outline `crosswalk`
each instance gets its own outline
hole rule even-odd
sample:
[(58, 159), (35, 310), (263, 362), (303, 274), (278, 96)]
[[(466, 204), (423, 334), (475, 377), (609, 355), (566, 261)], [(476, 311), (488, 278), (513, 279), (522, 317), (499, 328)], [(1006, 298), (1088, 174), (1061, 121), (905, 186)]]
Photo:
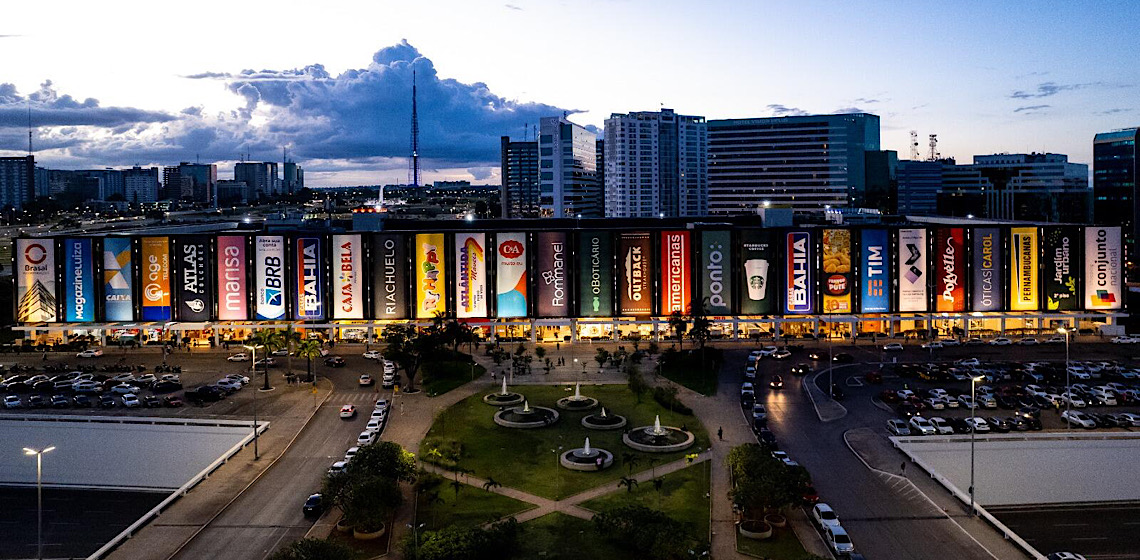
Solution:
[(377, 399), (384, 398), (392, 401), (392, 394), (388, 392), (375, 393), (369, 392), (336, 392), (327, 400), (328, 404), (339, 406), (345, 404), (374, 404)]

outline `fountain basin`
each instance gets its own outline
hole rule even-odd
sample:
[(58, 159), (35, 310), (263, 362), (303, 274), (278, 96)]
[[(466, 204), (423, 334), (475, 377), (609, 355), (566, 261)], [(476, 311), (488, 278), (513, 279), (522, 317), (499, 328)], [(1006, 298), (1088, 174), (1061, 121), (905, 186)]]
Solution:
[[(623, 434), (623, 442), (628, 446), (636, 450), (651, 453), (666, 453), (684, 450), (692, 446), (695, 441), (695, 436), (690, 432), (675, 427), (663, 426), (658, 427), (652, 426), (642, 426)], [(655, 433), (659, 428), (662, 433)]]
[(509, 392), (505, 394), (498, 392), (483, 396), (482, 400), (487, 404), (495, 406), (511, 406), (524, 403), (525, 397), (519, 393)]
[(621, 429), (627, 425), (627, 420), (624, 416), (613, 414), (607, 414), (606, 416), (596, 413), (584, 416), (581, 420), (582, 426), (588, 429), (597, 430), (610, 430)]
[(559, 399), (556, 404), (558, 408), (569, 411), (584, 411), (592, 409), (598, 406), (599, 402), (596, 398), (580, 396), (576, 397), (572, 396)]
[(559, 420), (559, 412), (551, 408), (538, 406), (528, 407), (524, 406), (497, 411), (494, 416), (494, 422), (500, 426), (517, 429), (533, 429), (545, 427), (553, 424)]
[[(560, 458), (560, 463), (563, 467), (571, 470), (587, 472), (602, 470), (612, 465), (613, 461), (613, 454), (603, 449), (592, 448), (589, 454), (585, 454), (586, 449), (582, 448), (578, 448), (564, 452)], [(601, 459), (601, 468), (598, 467), (598, 459)]]

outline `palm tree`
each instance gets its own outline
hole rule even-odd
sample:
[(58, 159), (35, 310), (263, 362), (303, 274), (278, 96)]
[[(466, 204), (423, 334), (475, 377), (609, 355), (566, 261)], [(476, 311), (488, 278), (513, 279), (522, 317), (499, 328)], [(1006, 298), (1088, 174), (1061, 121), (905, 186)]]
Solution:
[[(292, 324), (286, 330), (284, 334), (284, 340), (289, 351), (287, 355), (287, 373), (292, 376), (292, 358), (295, 352), (297, 346), (302, 340), (301, 333), (292, 329)], [(310, 382), (311, 380), (311, 369), (310, 371)]]
[(488, 477), (483, 485), (483, 489), (489, 492), (495, 488), (501, 488), (502, 484), (495, 481), (492, 477)]
[(459, 482), (457, 478), (449, 483), (453, 488), (455, 493), (456, 500), (458, 499), (458, 495), (464, 483)]
[(633, 488), (638, 485), (638, 481), (634, 478), (630, 477), (621, 477), (618, 484), (618, 488), (626, 487), (628, 493), (632, 493)]
[(633, 453), (629, 452), (625, 452), (622, 456), (622, 461), (627, 467), (631, 476), (632, 474), (633, 467), (640, 463), (640, 457)]
[(687, 318), (679, 311), (674, 311), (669, 317), (668, 322), (669, 328), (674, 332), (681, 350), (683, 350), (683, 338), (685, 333), (688, 329), (688, 325)]
[(273, 352), (284, 346), (284, 336), (280, 330), (266, 330), (262, 329), (255, 332), (252, 338), (255, 347), (263, 347), (265, 355), (265, 374), (263, 390), (270, 390), (269, 382), (268, 359)]
[(308, 382), (312, 383), (314, 380), (312, 368), (312, 360), (321, 356), (321, 346), (319, 341), (313, 340), (304, 340), (297, 346), (296, 354), (300, 357), (306, 358), (307, 362)]

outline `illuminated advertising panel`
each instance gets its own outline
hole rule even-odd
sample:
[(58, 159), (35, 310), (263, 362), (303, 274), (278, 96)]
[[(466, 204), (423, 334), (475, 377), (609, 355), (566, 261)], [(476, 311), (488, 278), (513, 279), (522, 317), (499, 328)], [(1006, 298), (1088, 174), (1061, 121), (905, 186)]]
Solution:
[(793, 231), (785, 234), (786, 265), (785, 271), (786, 275), (785, 314), (804, 314), (811, 313), (813, 308), (812, 247), (810, 232), (804, 231)]
[(206, 236), (176, 237), (175, 256), (177, 260), (177, 282), (178, 292), (177, 320), (197, 322), (206, 321), (211, 318), (213, 308), (211, 278), (209, 272), (209, 240)]
[(378, 234), (373, 237), (372, 257), (373, 267), (373, 301), (374, 319), (408, 319), (407, 305), (408, 267), (406, 240), (402, 234)]
[(16, 257), (15, 274), (17, 281), (17, 309), (16, 318), (18, 322), (53, 322), (57, 320), (55, 249), (54, 241), (50, 239), (16, 239)]
[(935, 269), (936, 275), (935, 298), (935, 311), (942, 312), (960, 312), (965, 310), (965, 232), (963, 228), (938, 228), (935, 233)]
[(740, 312), (744, 315), (763, 315), (776, 313), (777, 286), (770, 286), (778, 270), (775, 251), (776, 245), (774, 234), (768, 230), (747, 229), (740, 232), (741, 261), (742, 283), (740, 302)]
[(890, 303), (889, 290), (891, 281), (888, 254), (889, 246), (887, 231), (880, 229), (866, 229), (861, 232), (860, 244), (861, 248), (861, 282), (860, 303), (861, 313), (883, 313), (890, 312)]
[(431, 318), (446, 312), (445, 288), (446, 284), (446, 266), (444, 250), (444, 234), (415, 234), (416, 303), (415, 318)]
[(365, 303), (363, 289), (363, 273), (362, 242), (360, 234), (332, 235), (332, 253), (333, 257), (332, 278), (333, 279), (331, 296), (334, 300), (332, 314), (334, 319), (363, 319)]
[(580, 233), (578, 246), (579, 276), (579, 295), (578, 299), (579, 317), (610, 317), (613, 312), (613, 268), (614, 256), (611, 233), (597, 231)]
[(900, 229), (898, 232), (899, 242), (898, 275), (899, 279), (899, 312), (926, 312), (928, 308), (927, 271), (927, 231), (923, 229)]
[(972, 233), (972, 285), (971, 290), (973, 311), (1000, 311), (1003, 307), (1003, 275), (1004, 259), (1000, 228), (975, 228)]
[(294, 240), (294, 261), (295, 295), (293, 314), (295, 320), (322, 320), (326, 317), (324, 305), (324, 294), (325, 284), (322, 272), (322, 239), (317, 237), (299, 237)]
[(485, 250), (486, 244), (484, 233), (457, 233), (455, 237), (456, 271), (455, 286), (457, 318), (479, 318), (487, 316), (487, 271)]
[(618, 285), (620, 293), (619, 304), (619, 314), (625, 316), (646, 316), (652, 314), (652, 298), (653, 284), (651, 239), (649, 233), (621, 233), (619, 239), (618, 262)]
[(131, 240), (127, 238), (107, 237), (103, 241), (104, 309), (104, 321), (135, 321), (133, 288), (134, 282), (134, 267)]
[(536, 292), (535, 296), (537, 315), (541, 317), (564, 317), (569, 315), (569, 290), (568, 285), (569, 271), (567, 234), (563, 232), (553, 232), (543, 231), (536, 234), (534, 248), (536, 263)]
[(1082, 251), (1083, 245), (1079, 228), (1070, 226), (1051, 226), (1043, 229), (1044, 264), (1044, 293), (1047, 311), (1074, 311), (1080, 309), (1081, 304), (1078, 286), (1078, 279), (1082, 266)]
[(168, 321), (172, 319), (170, 276), (171, 267), (168, 237), (143, 237), (141, 241), (142, 249), (142, 263), (141, 267), (142, 283), (142, 312), (141, 317), (143, 321)]
[(705, 231), (700, 234), (701, 242), (701, 257), (699, 274), (701, 285), (701, 300), (705, 308), (705, 313), (712, 315), (731, 315), (733, 306), (731, 244), (731, 233), (727, 231)]
[(690, 233), (686, 231), (666, 231), (660, 233), (662, 281), (660, 308), (662, 315), (670, 315), (676, 311), (687, 315), (690, 311), (692, 289), (691, 282), (690, 259)]
[(499, 233), (496, 239), (496, 316), (504, 318), (527, 316), (527, 268), (526, 233)]
[(91, 322), (95, 321), (94, 264), (92, 240), (88, 238), (68, 238), (63, 241), (64, 277), (64, 294), (65, 322)]
[(1120, 309), (1122, 305), (1122, 292), (1123, 280), (1122, 276), (1123, 258), (1121, 247), (1121, 227), (1088, 226), (1085, 230), (1085, 261), (1084, 290), (1085, 308), (1092, 310), (1107, 310)]
[(255, 240), (255, 276), (256, 286), (255, 317), (259, 320), (277, 320), (284, 319), (286, 311), (285, 299), (286, 295), (285, 286), (285, 241), (283, 236), (257, 236)]
[(218, 300), (218, 320), (248, 320), (248, 303), (246, 253), (246, 238), (242, 236), (230, 236), (217, 236), (217, 272)]
[(1010, 309), (1014, 311), (1033, 311), (1038, 309), (1038, 229), (1033, 227), (1010, 228), (1011, 265), (1010, 278), (1011, 294)]
[(823, 294), (823, 313), (851, 313), (853, 309), (852, 302), (853, 273), (852, 256), (851, 231), (846, 229), (826, 229), (822, 231), (823, 241), (821, 290)]

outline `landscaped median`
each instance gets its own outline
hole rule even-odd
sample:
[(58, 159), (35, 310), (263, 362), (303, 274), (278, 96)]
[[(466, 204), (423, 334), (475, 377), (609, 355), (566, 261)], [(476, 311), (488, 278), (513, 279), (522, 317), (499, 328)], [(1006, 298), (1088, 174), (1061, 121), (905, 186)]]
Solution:
[(788, 510), (802, 503), (805, 488), (810, 485), (810, 477), (803, 467), (796, 465), (790, 466), (773, 456), (766, 446), (755, 444), (743, 444), (733, 448), (725, 461), (732, 485), (729, 495), (736, 511), (740, 512), (736, 538), (737, 551), (762, 558), (799, 560), (813, 557), (808, 555), (787, 521)]

